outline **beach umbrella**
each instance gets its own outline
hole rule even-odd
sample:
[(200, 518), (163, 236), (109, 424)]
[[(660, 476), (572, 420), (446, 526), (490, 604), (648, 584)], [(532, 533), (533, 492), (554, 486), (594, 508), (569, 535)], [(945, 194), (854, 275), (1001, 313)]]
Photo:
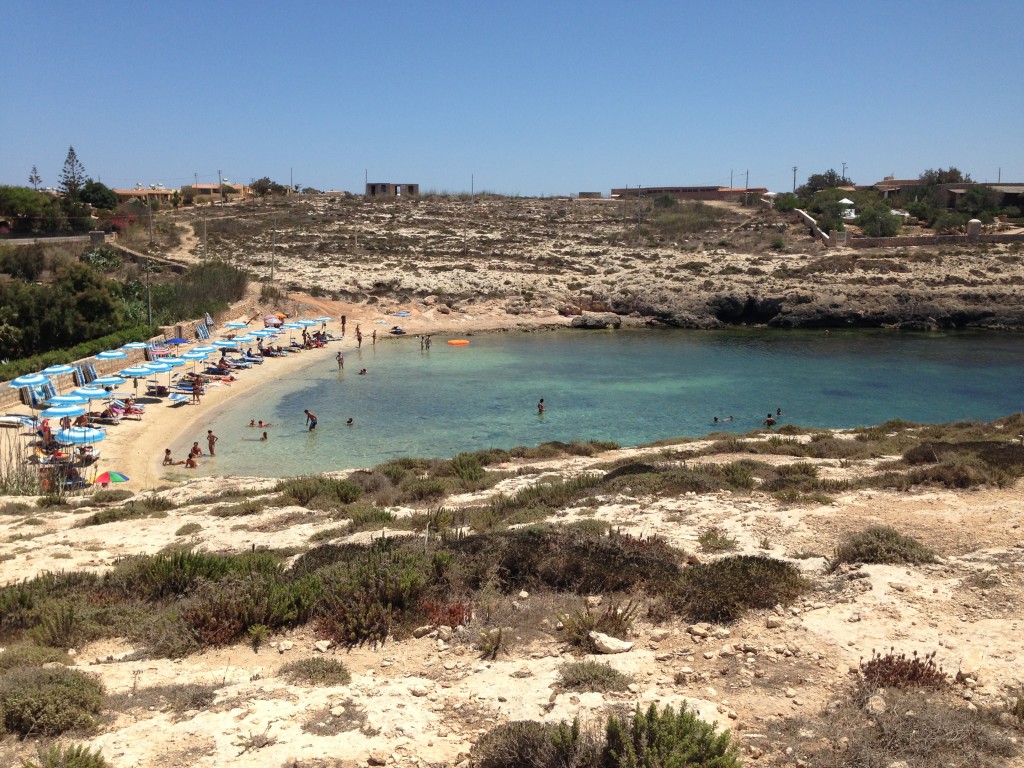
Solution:
[(317, 325), (320, 321), (308, 319), (300, 319), (294, 322), (300, 326), (305, 327), (309, 327)]
[(264, 319), (265, 326), (277, 326), (281, 325), (282, 321), (278, 316), (274, 315), (266, 315)]
[(9, 382), (9, 386), (13, 388), (32, 387), (39, 386), (45, 384), (50, 383), (50, 379), (45, 375), (39, 373), (20, 376)]
[(296, 322), (295, 323), (289, 322), (291, 323), (286, 323), (281, 326), (281, 329), (294, 330), (298, 330), (304, 327)]
[(332, 318), (326, 316), (322, 316), (322, 317), (315, 318), (315, 322), (320, 323), (332, 322)]
[(223, 339), (212, 342), (212, 346), (219, 348), (233, 348), (237, 347), (237, 342), (232, 339)]
[(147, 370), (147, 374), (169, 372), (173, 369), (174, 365), (166, 363), (162, 361), (145, 362), (141, 367), (145, 368)]
[(136, 390), (138, 389), (138, 379), (150, 376), (153, 372), (149, 369), (140, 365), (126, 368), (119, 371), (117, 375), (133, 379), (133, 385)]
[(182, 357), (172, 356), (166, 356), (160, 359), (161, 364), (169, 365), (173, 367), (177, 367), (184, 364), (186, 361)]
[(87, 409), (79, 405), (68, 404), (66, 405), (59, 405), (47, 408), (41, 412), (42, 417), (51, 418), (76, 417), (86, 413)]
[(129, 480), (128, 476), (116, 471), (110, 470), (99, 474), (92, 482), (96, 484), (106, 485), (112, 483), (125, 482)]
[(184, 345), (189, 343), (189, 340), (181, 337), (174, 337), (176, 338), (169, 339), (165, 342), (167, 345), (176, 346)]
[(106, 375), (95, 379), (89, 383), (93, 386), (104, 387), (114, 387), (125, 383), (126, 379), (123, 377), (115, 375)]
[(144, 349), (149, 346), (144, 342), (130, 342), (121, 346), (120, 349), (125, 350), (133, 350)]
[(192, 350), (186, 352), (181, 355), (181, 359), (191, 361), (205, 360), (208, 356), (209, 353), (197, 350)]
[(71, 373), (74, 369), (72, 366), (64, 364), (55, 364), (44, 369), (41, 373), (48, 376), (53, 376)]
[(71, 427), (71, 428), (58, 431), (54, 436), (56, 441), (62, 444), (66, 444), (81, 445), (100, 441), (106, 438), (106, 433), (102, 430), (91, 427)]
[(250, 343), (256, 339), (257, 337), (250, 333), (244, 334), (246, 335), (236, 336), (233, 340), (239, 344), (246, 343)]
[(96, 358), (102, 360), (108, 360), (123, 359), (127, 357), (127, 353), (116, 349), (114, 350), (105, 350), (95, 355)]
[(79, 395), (70, 394), (65, 395), (58, 395), (46, 401), (48, 406), (72, 405), (80, 405), (89, 401), (86, 398)]
[(193, 348), (190, 352), (199, 352), (209, 354), (217, 351), (217, 347), (210, 345), (201, 345)]
[(108, 394), (102, 387), (81, 387), (71, 391), (71, 394), (78, 395), (87, 399), (88, 400), (107, 398)]
[(239, 329), (247, 327), (247, 323), (239, 321), (232, 321), (224, 324), (224, 327), (234, 329)]
[(269, 329), (261, 329), (259, 330), (252, 331), (250, 335), (259, 338), (265, 338), (272, 337), (276, 335), (276, 331)]

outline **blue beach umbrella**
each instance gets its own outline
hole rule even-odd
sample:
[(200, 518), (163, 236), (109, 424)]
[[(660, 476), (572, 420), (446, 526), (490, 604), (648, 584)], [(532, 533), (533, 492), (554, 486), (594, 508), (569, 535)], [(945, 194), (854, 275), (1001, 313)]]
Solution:
[(88, 402), (87, 398), (78, 395), (70, 394), (65, 395), (58, 395), (52, 398), (47, 401), (47, 406), (80, 405)]
[(224, 327), (234, 329), (239, 329), (247, 327), (247, 323), (239, 321), (232, 321), (224, 324)]
[(127, 357), (127, 353), (116, 349), (114, 350), (105, 350), (95, 355), (96, 358), (102, 360), (108, 360), (123, 359)]
[(223, 339), (212, 342), (212, 346), (219, 348), (234, 348), (238, 345), (236, 341), (232, 339)]
[(31, 387), (40, 386), (44, 384), (50, 383), (50, 379), (42, 374), (39, 373), (20, 376), (9, 382), (9, 386), (13, 388)]
[(173, 367), (177, 367), (183, 365), (186, 361), (182, 357), (172, 356), (166, 356), (161, 358), (160, 362), (163, 364), (172, 366)]
[(250, 336), (251, 335), (258, 338), (265, 338), (272, 337), (276, 335), (276, 331), (269, 329), (261, 329), (250, 332)]
[(72, 390), (70, 394), (77, 395), (87, 399), (88, 400), (107, 398), (108, 394), (102, 387), (83, 387)]
[(149, 374), (169, 372), (173, 369), (174, 365), (166, 363), (162, 361), (155, 361), (144, 363), (141, 367), (145, 368)]
[(74, 369), (72, 366), (64, 364), (55, 364), (57, 365), (52, 365), (44, 369), (41, 373), (48, 376), (53, 376), (71, 373)]
[(48, 418), (76, 417), (87, 412), (86, 408), (79, 405), (73, 405), (70, 404), (54, 406), (46, 409), (41, 412), (41, 416)]
[(123, 369), (118, 372), (118, 375), (133, 379), (133, 384), (135, 389), (138, 390), (138, 379), (147, 377), (152, 375), (153, 371), (140, 365), (138, 366), (133, 366)]
[(193, 350), (185, 352), (181, 355), (181, 359), (189, 361), (205, 360), (208, 357), (209, 353), (198, 350)]
[(105, 376), (99, 377), (91, 381), (91, 385), (101, 387), (114, 387), (125, 383), (126, 379), (120, 376), (112, 375)]
[(71, 427), (71, 428), (58, 431), (54, 436), (57, 442), (64, 444), (82, 445), (97, 442), (105, 439), (107, 435), (104, 431), (90, 427)]
[(171, 346), (178, 346), (188, 344), (190, 340), (180, 337), (175, 337), (167, 340), (165, 343)]
[(315, 317), (315, 322), (320, 323), (324, 323), (331, 322), (332, 318), (324, 316), (316, 318)]
[(210, 345), (201, 345), (193, 348), (190, 352), (199, 352), (209, 354), (217, 351), (217, 347)]
[(149, 345), (144, 342), (130, 342), (125, 344), (120, 347), (121, 350), (136, 350), (148, 348), (146, 347)]
[(305, 327), (311, 327), (319, 324), (319, 321), (310, 319), (300, 319), (294, 322), (300, 326)]

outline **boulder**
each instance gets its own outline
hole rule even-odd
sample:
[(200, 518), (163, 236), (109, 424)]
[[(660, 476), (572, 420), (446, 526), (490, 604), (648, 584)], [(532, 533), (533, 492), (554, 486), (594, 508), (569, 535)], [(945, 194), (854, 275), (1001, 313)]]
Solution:
[(571, 323), (571, 327), (575, 328), (594, 329), (617, 328), (621, 327), (621, 318), (616, 314), (610, 313), (585, 312), (581, 315), (574, 317)]
[(633, 647), (633, 642), (624, 641), (596, 631), (591, 631), (588, 636), (593, 645), (598, 653), (607, 654), (613, 654), (627, 652)]

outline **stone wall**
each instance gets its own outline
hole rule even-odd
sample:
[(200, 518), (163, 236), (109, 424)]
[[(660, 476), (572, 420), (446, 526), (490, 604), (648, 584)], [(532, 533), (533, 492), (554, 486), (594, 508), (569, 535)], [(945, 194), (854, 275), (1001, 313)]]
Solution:
[(857, 248), (916, 246), (980, 243), (1003, 243), (1024, 242), (1024, 234), (980, 234), (974, 239), (965, 234), (941, 234), (937, 235), (882, 237), (878, 238), (852, 237), (848, 239), (847, 246)]

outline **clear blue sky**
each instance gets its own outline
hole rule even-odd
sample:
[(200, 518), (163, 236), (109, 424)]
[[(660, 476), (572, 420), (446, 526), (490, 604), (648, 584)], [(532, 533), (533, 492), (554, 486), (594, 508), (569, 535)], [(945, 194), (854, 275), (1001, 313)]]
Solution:
[(954, 165), (979, 180), (1024, 181), (1024, 3), (1019, 0), (934, 1), (818, 0), (591, 2), (263, 2), (1, 0), (3, 43), (0, 49), (0, 184), (25, 184), (34, 163), (47, 186), (56, 184), (69, 144), (74, 146), (88, 174), (112, 187), (216, 181), (218, 169), (233, 183), (264, 177), (322, 188), (362, 191), (365, 169), (373, 181), (418, 182), (423, 189), (468, 191), (473, 174), (476, 189), (528, 195), (573, 193), (622, 186), (729, 184), (732, 169), (735, 182), (784, 190), (812, 173), (842, 166), (857, 184)]

